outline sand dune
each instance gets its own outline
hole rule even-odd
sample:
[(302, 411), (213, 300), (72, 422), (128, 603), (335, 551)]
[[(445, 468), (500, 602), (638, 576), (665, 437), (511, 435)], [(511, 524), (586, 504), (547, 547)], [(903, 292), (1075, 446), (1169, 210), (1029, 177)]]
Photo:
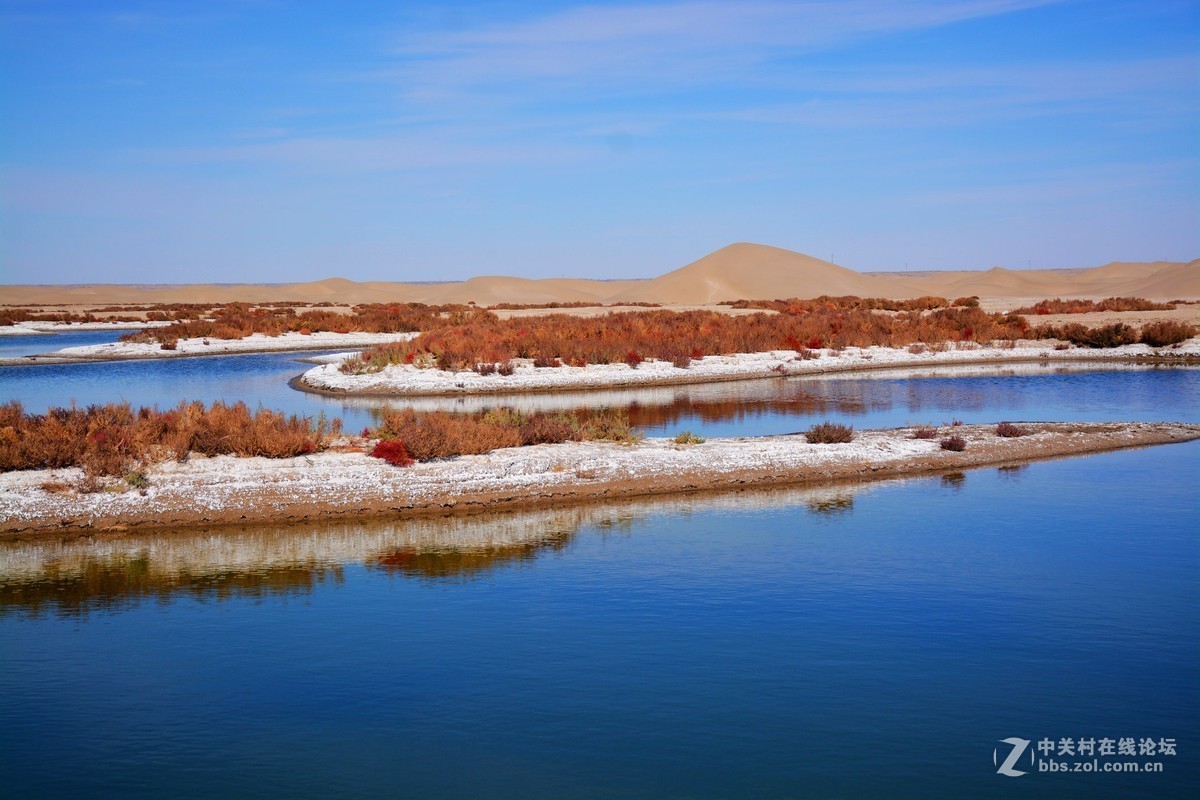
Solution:
[(1096, 268), (1052, 270), (1011, 270), (998, 267), (986, 271), (930, 272), (903, 277), (904, 283), (922, 288), (925, 293), (951, 297), (975, 295), (992, 298), (1015, 297), (1059, 297), (1100, 298), (1112, 296), (1137, 296), (1155, 299), (1167, 299), (1200, 297), (1200, 259), (1188, 263), (1168, 262), (1115, 262)]
[(810, 256), (779, 248), (747, 243), (737, 243), (721, 249), (679, 269), (630, 289), (610, 296), (609, 301), (645, 301), (676, 304), (700, 304), (742, 299), (762, 299), (818, 296), (823, 294), (842, 295), (911, 297), (922, 293), (897, 279), (868, 276)]
[(1137, 296), (1155, 299), (1200, 298), (1200, 259), (1189, 262), (1115, 262), (1095, 268), (1058, 270), (1014, 270), (997, 267), (988, 270), (905, 273), (861, 273), (800, 253), (759, 244), (737, 243), (652, 280), (531, 279), (495, 276), (476, 277), (464, 282), (426, 284), (360, 282), (337, 277), (310, 283), (164, 286), (99, 285), (83, 286), (0, 286), (0, 302), (16, 305), (72, 304), (87, 305), (189, 302), (204, 303), (285, 301), (348, 304), (370, 302), (478, 303), (653, 302), (669, 305), (709, 304), (727, 300), (849, 295), (901, 298), (930, 294), (952, 298), (975, 295), (985, 298), (1017, 298)]

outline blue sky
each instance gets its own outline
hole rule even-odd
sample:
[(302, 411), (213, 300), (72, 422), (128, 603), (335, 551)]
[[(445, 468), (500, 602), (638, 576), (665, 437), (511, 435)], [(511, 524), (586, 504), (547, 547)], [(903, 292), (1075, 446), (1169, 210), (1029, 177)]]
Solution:
[(793, 248), (858, 269), (1092, 266), (1114, 260), (1189, 260), (1200, 256), (1200, 2), (1018, 0), (790, 2), (289, 2), (285, 0), (97, 2), (0, 1), (0, 283), (302, 281), (338, 275), (358, 280), (439, 280), (491, 274), (614, 278), (656, 276), (736, 240)]

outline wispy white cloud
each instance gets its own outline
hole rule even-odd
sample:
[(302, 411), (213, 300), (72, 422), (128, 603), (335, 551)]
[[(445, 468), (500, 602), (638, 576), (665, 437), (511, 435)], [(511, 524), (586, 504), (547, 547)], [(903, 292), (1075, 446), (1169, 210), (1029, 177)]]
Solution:
[(818, 51), (871, 37), (934, 27), (1052, 4), (1062, 0), (967, 0), (963, 2), (865, 0), (838, 2), (700, 2), (582, 7), (524, 21), (444, 33), (427, 33), (402, 37), (395, 53), (406, 62), (395, 74), (407, 80), (416, 96), (427, 97), (472, 86), (521, 82), (582, 80), (597, 84), (640, 83), (651, 89), (664, 83), (702, 84), (716, 79), (744, 77), (744, 70), (774, 58)]

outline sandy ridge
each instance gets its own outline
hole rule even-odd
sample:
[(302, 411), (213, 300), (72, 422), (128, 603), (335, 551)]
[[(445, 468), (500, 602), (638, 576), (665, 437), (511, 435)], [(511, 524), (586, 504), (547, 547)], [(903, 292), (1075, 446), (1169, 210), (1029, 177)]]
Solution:
[(1033, 435), (1011, 439), (998, 438), (989, 424), (954, 428), (969, 444), (961, 454), (942, 450), (937, 441), (913, 439), (911, 429), (857, 432), (854, 442), (837, 445), (810, 444), (801, 435), (719, 439), (695, 445), (678, 445), (668, 439), (649, 439), (635, 445), (592, 442), (513, 448), (399, 469), (359, 452), (334, 451), (291, 459), (214, 457), (162, 464), (147, 471), (152, 484), (146, 493), (51, 493), (40, 487), (49, 482), (79, 480), (79, 469), (10, 472), (0, 475), (0, 533), (24, 535), (118, 528), (168, 528), (204, 525), (348, 518), (388, 515), (416, 516), (574, 503), (588, 500), (789, 484), (815, 484), (957, 470), (1200, 438), (1200, 425), (1176, 423), (1030, 424)]
[[(768, 245), (740, 242), (723, 247), (688, 264), (648, 280), (541, 279), (482, 275), (462, 282), (419, 284), (377, 281), (361, 283), (337, 277), (310, 283), (164, 286), (145, 287), (114, 285), (62, 286), (0, 286), (0, 297), (15, 305), (204, 302), (334, 302), (344, 304), (375, 302), (476, 303), (620, 302), (709, 303), (740, 299), (811, 298), (824, 294), (900, 298), (931, 294), (951, 298), (967, 295), (985, 297), (1100, 297), (1130, 295), (1159, 299), (1200, 298), (1200, 259), (1188, 262), (1115, 262), (1099, 267), (1062, 270), (1014, 270), (997, 267), (987, 270), (922, 272), (858, 272), (812, 256)], [(421, 269), (410, 263), (409, 271)]]

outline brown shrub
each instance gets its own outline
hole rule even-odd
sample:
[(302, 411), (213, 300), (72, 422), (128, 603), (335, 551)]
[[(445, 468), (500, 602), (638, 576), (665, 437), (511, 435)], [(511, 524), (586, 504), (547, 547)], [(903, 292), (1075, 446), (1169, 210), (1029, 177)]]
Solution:
[(938, 434), (937, 429), (930, 427), (920, 427), (915, 430), (913, 434), (913, 439), (928, 440), (937, 438)]
[(1152, 347), (1162, 347), (1180, 343), (1197, 335), (1200, 331), (1193, 325), (1177, 321), (1165, 320), (1145, 324), (1140, 330), (1140, 341)]
[(0, 471), (78, 466), (91, 476), (105, 475), (124, 476), (139, 465), (171, 458), (185, 458), (190, 450), (210, 455), (227, 454), (248, 456), (287, 457), (323, 450), (340, 430), (340, 419), (329, 422), (322, 418), (316, 422), (263, 409), (251, 413), (244, 403), (229, 405), (218, 402), (207, 408), (201, 403), (184, 403), (166, 412), (144, 407), (135, 412), (128, 403), (51, 409), (44, 415), (27, 415), (15, 401), (0, 408)]
[(296, 313), (296, 303), (280, 303), (258, 306), (241, 303), (229, 303), (212, 311), (208, 319), (193, 318), (183, 319), (171, 325), (126, 335), (120, 340), (141, 342), (158, 341), (164, 343), (184, 338), (241, 339), (255, 333), (274, 336), (293, 331), (308, 335), (315, 331), (340, 332), (403, 332), (433, 329), (442, 325), (459, 324), (478, 318), (496, 318), (491, 313), (461, 305), (429, 306), (417, 303), (401, 304), (364, 304), (355, 306), (350, 315), (323, 308)]
[(915, 342), (974, 341), (1023, 338), (1029, 326), (1021, 316), (988, 314), (977, 308), (938, 308), (931, 311), (900, 311), (888, 314), (862, 309), (805, 311), (801, 313), (753, 314), (734, 317), (709, 311), (672, 312), (668, 311), (627, 312), (592, 318), (571, 317), (559, 314), (503, 320), (482, 316), (458, 325), (443, 325), (426, 331), (411, 341), (377, 346), (363, 353), (363, 362), (344, 365), (344, 371), (377, 369), (388, 364), (436, 364), (442, 369), (467, 369), (476, 363), (531, 358), (536, 366), (636, 363), (649, 358), (680, 364), (705, 356), (783, 350), (880, 346), (901, 347)]
[(846, 443), (853, 440), (853, 427), (831, 422), (824, 422), (813, 426), (804, 434), (807, 441), (811, 443)]
[(958, 435), (954, 435), (941, 440), (940, 445), (941, 449), (956, 452), (963, 452), (966, 448), (966, 442), (964, 438)]
[(1175, 307), (1173, 303), (1159, 303), (1136, 297), (1110, 297), (1098, 302), (1090, 300), (1074, 299), (1065, 300), (1058, 298), (1042, 300), (1032, 306), (1017, 309), (1015, 313), (1040, 315), (1086, 313), (1107, 311), (1111, 312), (1165, 310), (1171, 310)]
[(1000, 422), (996, 429), (996, 435), (1005, 438), (1013, 438), (1022, 437), (1028, 435), (1033, 432), (1027, 429), (1008, 422)]
[(1035, 330), (1035, 337), (1065, 340), (1079, 346), (1091, 348), (1113, 348), (1138, 342), (1138, 334), (1133, 328), (1121, 322), (1094, 328), (1090, 328), (1078, 323), (1069, 323), (1061, 326), (1041, 326)]

